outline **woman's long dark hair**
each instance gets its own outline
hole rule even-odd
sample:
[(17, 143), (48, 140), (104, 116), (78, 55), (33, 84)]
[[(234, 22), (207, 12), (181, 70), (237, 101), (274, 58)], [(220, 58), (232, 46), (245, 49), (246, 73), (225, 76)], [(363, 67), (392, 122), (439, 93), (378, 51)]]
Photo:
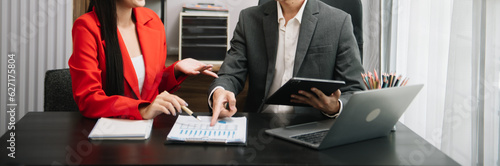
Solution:
[(124, 81), (123, 64), (122, 55), (118, 41), (117, 26), (116, 0), (91, 0), (87, 12), (94, 10), (101, 25), (101, 35), (105, 41), (106, 78), (104, 90), (107, 96), (116, 95), (124, 95)]

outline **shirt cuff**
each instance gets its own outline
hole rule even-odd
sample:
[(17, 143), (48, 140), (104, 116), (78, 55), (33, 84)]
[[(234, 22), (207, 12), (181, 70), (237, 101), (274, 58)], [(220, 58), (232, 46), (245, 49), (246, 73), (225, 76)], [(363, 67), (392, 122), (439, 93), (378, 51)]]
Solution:
[(326, 113), (322, 111), (321, 112), (322, 114), (330, 118), (337, 118), (339, 116), (343, 109), (343, 104), (341, 100), (339, 99), (338, 99), (340, 106), (339, 112), (335, 114), (331, 115)]
[(208, 97), (208, 102), (210, 109), (213, 109), (212, 104), (213, 103), (212, 99), (213, 97), (212, 96), (215, 91), (215, 90), (220, 89), (226, 90), (221, 86), (216, 86), (210, 93)]

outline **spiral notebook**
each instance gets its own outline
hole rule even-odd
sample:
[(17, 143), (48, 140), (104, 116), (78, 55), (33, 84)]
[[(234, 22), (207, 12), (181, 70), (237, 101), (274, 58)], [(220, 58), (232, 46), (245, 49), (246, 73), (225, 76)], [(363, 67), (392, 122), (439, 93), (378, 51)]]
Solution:
[(211, 116), (197, 116), (202, 120), (198, 120), (190, 116), (180, 114), (171, 130), (167, 136), (165, 143), (167, 144), (176, 143), (203, 143), (214, 144), (237, 145), (246, 145), (247, 125), (247, 121), (246, 117), (234, 117), (219, 119), (217, 123), (213, 126), (210, 126)]

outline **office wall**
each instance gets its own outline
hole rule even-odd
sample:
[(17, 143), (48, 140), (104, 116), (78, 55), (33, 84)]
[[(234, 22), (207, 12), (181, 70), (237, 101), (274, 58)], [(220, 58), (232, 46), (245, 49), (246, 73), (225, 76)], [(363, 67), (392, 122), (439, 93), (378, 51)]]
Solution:
[[(0, 133), (4, 133), (11, 116), (6, 112), (8, 106), (7, 100), (9, 99), (8, 92), (15, 92), (14, 101), (17, 105), (14, 118), (18, 120), (29, 111), (43, 111), (43, 84), (45, 71), (49, 69), (64, 68), (68, 67), (67, 62), (72, 50), (71, 41), (72, 11), (72, 1), (68, 0), (1, 0), (0, 11), (1, 15), (0, 44), (0, 113)], [(8, 57), (9, 52), (14, 54), (15, 66), (10, 65)], [(15, 78), (8, 78), (8, 70), (15, 69)], [(9, 83), (15, 83), (15, 90), (8, 91), (7, 87)]]

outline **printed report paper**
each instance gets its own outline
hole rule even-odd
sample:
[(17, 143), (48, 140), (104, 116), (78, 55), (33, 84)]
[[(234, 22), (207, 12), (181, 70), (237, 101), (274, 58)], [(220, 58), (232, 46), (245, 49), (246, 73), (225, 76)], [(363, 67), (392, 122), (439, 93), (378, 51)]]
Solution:
[(187, 142), (198, 143), (210, 143), (233, 144), (237, 145), (240, 144), (246, 144), (247, 122), (246, 117), (231, 117), (217, 120), (219, 121), (213, 126), (210, 126), (211, 116), (198, 116), (202, 121), (196, 119), (191, 116), (179, 115), (175, 123), (167, 137), (166, 143), (176, 143), (178, 142), (183, 143)]

